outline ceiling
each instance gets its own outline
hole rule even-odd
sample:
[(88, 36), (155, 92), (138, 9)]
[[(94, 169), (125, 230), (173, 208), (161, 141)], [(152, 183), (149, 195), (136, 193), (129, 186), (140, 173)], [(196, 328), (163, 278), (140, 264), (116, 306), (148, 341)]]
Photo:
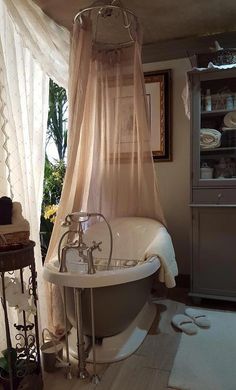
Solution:
[[(143, 37), (144, 51), (146, 54), (146, 60), (150, 61), (155, 54), (155, 60), (183, 57), (195, 50), (205, 51), (217, 38), (223, 47), (236, 46), (236, 0), (127, 0), (123, 0), (122, 3), (124, 7), (128, 8), (136, 14), (143, 28)], [(85, 0), (33, 0), (40, 6), (44, 12), (58, 23), (71, 30), (74, 16), (80, 9), (90, 6), (93, 1)], [(112, 32), (110, 27), (107, 32), (109, 37)]]

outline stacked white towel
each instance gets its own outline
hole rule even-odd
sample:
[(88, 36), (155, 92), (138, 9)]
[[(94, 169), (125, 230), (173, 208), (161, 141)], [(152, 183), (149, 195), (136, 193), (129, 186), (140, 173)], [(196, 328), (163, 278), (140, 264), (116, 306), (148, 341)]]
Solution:
[(215, 129), (204, 128), (200, 129), (200, 145), (201, 149), (210, 149), (219, 147), (221, 144), (221, 133), (217, 130)]

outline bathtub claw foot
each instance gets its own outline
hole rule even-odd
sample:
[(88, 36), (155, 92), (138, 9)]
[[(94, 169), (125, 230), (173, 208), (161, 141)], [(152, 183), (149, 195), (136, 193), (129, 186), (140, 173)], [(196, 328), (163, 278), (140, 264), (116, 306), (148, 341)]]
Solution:
[(88, 378), (90, 376), (87, 370), (85, 369), (81, 370), (78, 372), (78, 378), (84, 380)]
[(92, 375), (91, 379), (91, 383), (96, 385), (100, 383), (101, 380), (99, 376), (94, 374), (95, 375)]
[(70, 368), (69, 366), (69, 370), (68, 368), (66, 374), (66, 379), (68, 380), (72, 380), (71, 366)]

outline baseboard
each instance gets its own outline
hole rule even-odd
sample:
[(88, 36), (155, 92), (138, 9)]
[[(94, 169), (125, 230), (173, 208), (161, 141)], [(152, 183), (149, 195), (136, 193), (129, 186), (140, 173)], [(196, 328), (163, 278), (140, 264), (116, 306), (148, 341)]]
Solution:
[(188, 274), (180, 274), (175, 278), (176, 282), (176, 287), (185, 288), (190, 288), (190, 275)]
[(190, 275), (188, 274), (180, 274), (175, 278), (176, 282), (176, 286), (172, 289), (167, 288), (164, 283), (160, 283), (156, 278), (153, 283), (152, 290), (151, 290), (154, 295), (163, 296), (169, 296), (169, 294), (175, 293), (176, 289), (176, 288), (180, 288), (190, 290)]

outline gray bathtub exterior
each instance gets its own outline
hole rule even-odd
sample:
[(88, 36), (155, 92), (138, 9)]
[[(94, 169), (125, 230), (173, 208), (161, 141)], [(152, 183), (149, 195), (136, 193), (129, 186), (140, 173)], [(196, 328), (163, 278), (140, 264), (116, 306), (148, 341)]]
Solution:
[[(117, 285), (95, 288), (93, 289), (94, 299), (95, 332), (96, 337), (99, 338), (107, 337), (115, 335), (125, 330), (134, 319), (147, 301), (149, 297), (155, 273), (145, 278), (138, 280)], [(82, 295), (83, 333), (88, 336), (91, 336), (91, 321), (90, 298), (90, 289), (82, 289)], [(75, 313), (74, 289), (67, 286), (66, 290), (67, 312), (68, 319), (72, 326), (76, 328)]]

